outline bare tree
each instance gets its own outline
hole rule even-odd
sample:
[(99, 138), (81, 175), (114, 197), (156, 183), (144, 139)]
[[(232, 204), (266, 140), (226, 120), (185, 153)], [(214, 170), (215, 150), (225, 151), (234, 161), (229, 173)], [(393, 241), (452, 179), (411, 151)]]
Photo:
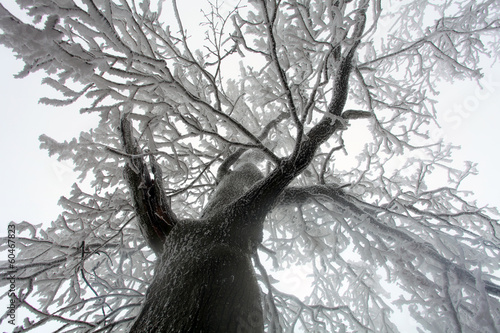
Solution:
[[(421, 328), (431, 332), (496, 332), (500, 331), (499, 230), (497, 210), (478, 206), (458, 187), (464, 178), (475, 171), (472, 163), (462, 170), (451, 165), (452, 146), (432, 137), (438, 113), (434, 99), (440, 80), (482, 79), (479, 63), (483, 56), (499, 57), (500, 4), (496, 1), (447, 1), (440, 5), (418, 0), (391, 3), (378, 0), (330, 1), (302, 0), (255, 0), (238, 3), (184, 3), (205, 8), (202, 25), (188, 26), (175, 0), (169, 6), (131, 0), (17, 0), (32, 21), (22, 21), (0, 5), (1, 41), (26, 63), (18, 78), (40, 70), (48, 74), (44, 81), (62, 94), (60, 99), (41, 98), (43, 103), (62, 107), (80, 100), (86, 106), (80, 111), (97, 113), (101, 120), (96, 128), (67, 143), (41, 135), (42, 146), (61, 160), (71, 160), (82, 177), (91, 179), (92, 191), (83, 191), (76, 183), (70, 196), (59, 200), (64, 212), (48, 227), (41, 230), (26, 222), (16, 224), (17, 265), (2, 265), (2, 286), (15, 276), (17, 292), (3, 295), (34, 314), (16, 332), (33, 330), (53, 320), (61, 324), (59, 332), (97, 332), (129, 330), (133, 332), (296, 332), (397, 332), (390, 313), (398, 306), (410, 312)], [(310, 296), (302, 299), (278, 288), (273, 274), (294, 265), (309, 270)], [(190, 34), (203, 27), (204, 44)], [(390, 288), (398, 288), (398, 299), (388, 296)]]

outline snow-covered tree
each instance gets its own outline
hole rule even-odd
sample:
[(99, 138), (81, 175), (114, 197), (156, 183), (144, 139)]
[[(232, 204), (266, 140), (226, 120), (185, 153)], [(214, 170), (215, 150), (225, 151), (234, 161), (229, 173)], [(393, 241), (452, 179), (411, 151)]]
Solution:
[[(1, 42), (26, 63), (18, 78), (40, 70), (48, 75), (42, 82), (60, 92), (60, 99), (42, 98), (40, 102), (56, 106), (83, 103), (81, 111), (100, 115), (99, 125), (69, 142), (58, 142), (42, 134), (41, 146), (60, 160), (70, 160), (81, 177), (90, 181), (91, 191), (75, 184), (70, 196), (59, 200), (64, 212), (45, 229), (24, 222), (16, 224), (16, 265), (2, 264), (0, 273), (4, 287), (14, 273), (16, 288), (14, 306), (33, 313), (16, 331), (32, 331), (53, 320), (60, 324), (59, 332), (263, 332), (397, 332), (392, 311), (408, 311), (426, 332), (498, 332), (500, 328), (500, 247), (498, 213), (494, 208), (480, 207), (459, 187), (463, 179), (475, 171), (473, 163), (460, 170), (451, 161), (452, 146), (433, 136), (439, 112), (435, 99), (443, 82), (464, 79), (481, 81), (480, 61), (485, 57), (499, 58), (500, 3), (494, 0), (408, 1), (354, 0), (265, 0), (210, 2), (165, 3), (146, 0), (16, 0), (28, 17), (21, 20), (0, 4)], [(309, 292), (304, 298), (288, 293), (284, 282), (299, 270)], [(189, 22), (190, 12), (204, 8), (204, 22)], [(2, 325), (8, 322), (8, 311), (2, 318)], [(8, 249), (7, 238), (0, 249)]]

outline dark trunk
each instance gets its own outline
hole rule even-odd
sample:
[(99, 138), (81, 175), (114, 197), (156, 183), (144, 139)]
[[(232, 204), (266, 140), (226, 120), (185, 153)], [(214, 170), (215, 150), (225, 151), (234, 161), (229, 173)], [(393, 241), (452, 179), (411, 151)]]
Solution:
[(182, 221), (177, 224), (167, 238), (163, 255), (157, 264), (154, 281), (149, 288), (144, 307), (130, 332), (136, 333), (169, 332), (263, 332), (263, 318), (260, 300), (260, 294), (250, 257), (251, 253), (247, 242), (239, 243), (235, 241), (235, 235), (228, 234), (224, 225), (227, 221)]

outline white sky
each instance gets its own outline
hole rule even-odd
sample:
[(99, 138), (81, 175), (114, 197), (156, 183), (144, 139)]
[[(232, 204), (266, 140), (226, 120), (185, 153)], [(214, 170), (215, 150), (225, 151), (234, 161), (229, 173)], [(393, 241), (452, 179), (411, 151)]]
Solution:
[[(4, 175), (2, 183), (4, 187), (0, 195), (1, 214), (0, 218), (2, 225), (12, 220), (16, 221), (27, 220), (33, 223), (45, 222), (56, 218), (59, 211), (57, 203), (60, 196), (69, 193), (69, 187), (76, 179), (72, 173), (71, 166), (68, 162), (58, 162), (54, 157), (49, 158), (47, 152), (39, 149), (38, 137), (42, 134), (46, 134), (58, 140), (70, 140), (73, 136), (78, 136), (80, 131), (91, 126), (89, 116), (81, 115), (73, 108), (56, 108), (38, 104), (38, 99), (44, 95), (53, 94), (49, 87), (41, 86), (42, 73), (25, 79), (14, 79), (13, 75), (22, 69), (22, 63), (16, 60), (8, 50), (2, 47), (0, 51), (0, 100), (2, 101), (0, 131), (0, 143), (3, 156), (0, 171)], [(0, 235), (5, 233), (6, 227), (0, 230)]]
[(499, 166), (500, 159), (499, 155), (500, 151), (497, 145), (500, 141), (500, 130), (498, 125), (500, 121), (500, 64), (496, 64), (492, 67), (483, 69), (484, 77), (481, 81), (482, 88), (475, 82), (458, 82), (451, 86), (442, 86), (441, 94), (438, 98), (441, 107), (438, 111), (440, 124), (443, 129), (444, 138), (449, 142), (462, 147), (461, 151), (455, 154), (456, 165), (462, 166), (461, 161), (467, 160), (477, 163), (479, 174), (471, 177), (463, 183), (465, 189), (473, 190), (481, 206), (486, 204), (500, 208), (500, 192), (498, 191), (500, 183)]

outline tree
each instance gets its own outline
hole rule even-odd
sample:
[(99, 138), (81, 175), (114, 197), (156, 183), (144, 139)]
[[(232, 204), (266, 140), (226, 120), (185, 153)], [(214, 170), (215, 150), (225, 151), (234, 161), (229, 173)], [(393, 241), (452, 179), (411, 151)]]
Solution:
[[(61, 99), (42, 98), (40, 102), (62, 107), (83, 100), (83, 111), (100, 115), (98, 127), (69, 142), (58, 142), (42, 134), (41, 145), (60, 160), (71, 160), (82, 179), (91, 178), (90, 192), (75, 184), (70, 196), (59, 200), (64, 212), (44, 230), (25, 222), (13, 225), (20, 234), (16, 239), (17, 258), (15, 267), (2, 266), (2, 285), (15, 274), (17, 293), (3, 295), (34, 314), (17, 332), (29, 331), (53, 320), (63, 323), (60, 331), (102, 332), (130, 329), (134, 332), (247, 331), (396, 332), (390, 312), (398, 307), (408, 310), (423, 328), (432, 332), (499, 332), (500, 308), (498, 213), (494, 208), (477, 206), (459, 186), (464, 178), (475, 172), (473, 163), (459, 170), (451, 162), (453, 146), (433, 138), (439, 112), (432, 97), (439, 92), (439, 80), (481, 79), (480, 62), (485, 56), (498, 57), (500, 7), (496, 1), (449, 1), (439, 5), (417, 0), (390, 4), (376, 0), (338, 1), (293, 0), (289, 2), (254, 0), (243, 3), (211, 3), (205, 14), (203, 46), (191, 39), (176, 1), (167, 9), (148, 1), (106, 0), (17, 0), (32, 22), (24, 22), (0, 6), (1, 41), (27, 64), (18, 78), (43, 69), (48, 75), (43, 81), (61, 93)], [(305, 300), (278, 289), (270, 265), (277, 271), (296, 265), (309, 270), (312, 291)], [(400, 299), (392, 299), (387, 293), (397, 286)]]

